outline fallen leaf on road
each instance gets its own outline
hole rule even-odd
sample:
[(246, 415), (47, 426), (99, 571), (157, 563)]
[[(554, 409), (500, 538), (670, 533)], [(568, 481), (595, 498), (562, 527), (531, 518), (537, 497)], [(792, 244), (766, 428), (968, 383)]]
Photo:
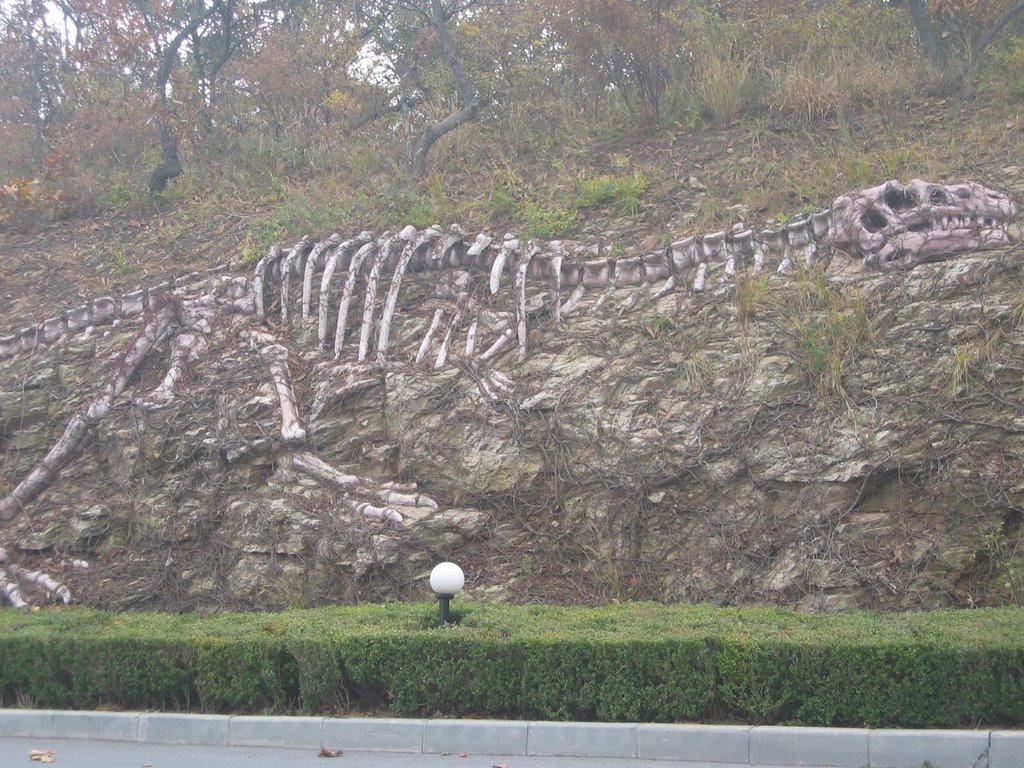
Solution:
[(29, 756), (30, 760), (45, 763), (55, 763), (55, 750), (51, 749), (37, 749), (29, 751)]
[(459, 752), (458, 755), (459, 758), (464, 758), (468, 757), (468, 753), (466, 752)]
[(501, 764), (495, 764), (491, 767), (493, 768), (508, 768), (507, 764), (503, 763)]
[(343, 751), (338, 749), (330, 749), (325, 747), (321, 749), (318, 756), (324, 758), (331, 758), (338, 757), (343, 755)]

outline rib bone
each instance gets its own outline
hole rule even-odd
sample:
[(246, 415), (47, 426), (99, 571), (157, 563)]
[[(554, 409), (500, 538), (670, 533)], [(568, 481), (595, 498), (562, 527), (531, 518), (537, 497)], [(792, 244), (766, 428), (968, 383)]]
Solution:
[(301, 318), (305, 320), (309, 317), (312, 297), (312, 288), (314, 275), (317, 270), (325, 267), (325, 262), (329, 255), (333, 253), (341, 243), (340, 235), (334, 233), (328, 238), (317, 243), (307, 257), (303, 275)]
[(351, 262), (339, 305), (335, 332), (334, 349), (334, 355), (335, 359), (339, 358), (345, 340), (348, 310), (359, 273), (366, 259), (374, 251), (375, 243), (369, 242), (362, 246), (353, 257)]

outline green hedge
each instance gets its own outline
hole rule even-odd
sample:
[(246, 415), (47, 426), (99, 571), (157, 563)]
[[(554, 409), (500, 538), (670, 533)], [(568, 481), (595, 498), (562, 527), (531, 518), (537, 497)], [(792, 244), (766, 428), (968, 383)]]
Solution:
[(433, 715), (620, 721), (732, 721), (826, 725), (945, 727), (1024, 724), (1024, 610), (1007, 608), (900, 615), (861, 613), (809, 616), (775, 608), (734, 609), (633, 604), (594, 608), (517, 607), (461, 604), (456, 627), (433, 628), (434, 605), (396, 604), (263, 614), (178, 615), (105, 613), (81, 608), (0, 612), (0, 704), (7, 706), (150, 709), (219, 712), (370, 712), (400, 716)]

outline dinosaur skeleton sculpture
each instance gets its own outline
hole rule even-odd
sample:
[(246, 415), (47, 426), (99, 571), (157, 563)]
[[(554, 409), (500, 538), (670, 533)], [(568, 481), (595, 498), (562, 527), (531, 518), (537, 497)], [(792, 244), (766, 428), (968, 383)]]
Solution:
[[(276, 303), (281, 329), (312, 322), (314, 304), (317, 348), (338, 358), (352, 348), (358, 363), (389, 364), (401, 289), (407, 273), (436, 273), (432, 318), (418, 339), (405, 339), (410, 363), (442, 368), (455, 356), (477, 369), (480, 395), (492, 401), (512, 396), (515, 387), (509, 377), (489, 365), (515, 345), (520, 362), (527, 357), (528, 320), (547, 317), (557, 328), (580, 307), (586, 293), (601, 292), (590, 308), (598, 312), (615, 290), (633, 288), (619, 309), (625, 312), (643, 298), (656, 300), (676, 290), (706, 291), (710, 280), (729, 284), (739, 269), (785, 273), (796, 261), (810, 268), (840, 250), (870, 269), (886, 271), (1011, 243), (1008, 225), (1019, 209), (1009, 197), (977, 183), (944, 185), (915, 180), (906, 185), (894, 181), (837, 198), (832, 205), (778, 229), (756, 232), (744, 227), (681, 239), (659, 252), (616, 258), (598, 246), (581, 247), (557, 240), (544, 244), (481, 233), (470, 240), (461, 228), (406, 229), (377, 237), (366, 231), (346, 240), (336, 234), (316, 243), (306, 236), (288, 250), (275, 247), (256, 265), (251, 278), (224, 275), (224, 266), (115, 298), (105, 297), (0, 339), (0, 359), (30, 353), (75, 334), (90, 334), (98, 327), (143, 316), (145, 321), (101, 393), (70, 423), (62, 437), (32, 471), (0, 503), (0, 521), (11, 520), (58, 476), (76, 454), (86, 435), (101, 421), (151, 348), (170, 337), (170, 366), (162, 382), (138, 405), (153, 408), (169, 401), (186, 366), (203, 352), (215, 325), (232, 316), (253, 316), (266, 325)], [(309, 453), (293, 452), (291, 466), (345, 491), (348, 507), (359, 516), (401, 526), (406, 518), (401, 509), (437, 509), (437, 502), (418, 494), (414, 484), (399, 485), (344, 474)], [(307, 439), (289, 374), (288, 348), (268, 330), (245, 329), (242, 333), (258, 348), (279, 399), (282, 442), (299, 445)], [(66, 603), (72, 598), (67, 588), (46, 574), (19, 568), (0, 548), (0, 592), (12, 606), (25, 604), (17, 583), (34, 583)], [(506, 277), (512, 283), (512, 298), (501, 309), (496, 300)], [(349, 314), (362, 292), (358, 334)], [(301, 278), (301, 296), (293, 297), (292, 284)], [(387, 286), (383, 302), (376, 297)]]

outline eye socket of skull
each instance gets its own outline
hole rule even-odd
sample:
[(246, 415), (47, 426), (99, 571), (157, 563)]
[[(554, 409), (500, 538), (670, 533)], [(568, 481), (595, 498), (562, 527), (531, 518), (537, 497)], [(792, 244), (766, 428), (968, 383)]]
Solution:
[(885, 262), (902, 262), (907, 254), (905, 249), (901, 246), (896, 246), (888, 256)]
[(861, 223), (865, 230), (871, 233), (876, 233), (881, 231), (887, 227), (889, 222), (883, 213), (874, 207), (868, 207), (861, 216)]
[(916, 193), (911, 189), (900, 187), (891, 187), (886, 190), (883, 199), (886, 205), (895, 212), (901, 212), (909, 210), (919, 205), (920, 200)]
[[(932, 205), (939, 206), (948, 204), (949, 200), (949, 197), (945, 191), (939, 187), (930, 192), (929, 201)], [(968, 193), (963, 196), (969, 196), (969, 193)]]

